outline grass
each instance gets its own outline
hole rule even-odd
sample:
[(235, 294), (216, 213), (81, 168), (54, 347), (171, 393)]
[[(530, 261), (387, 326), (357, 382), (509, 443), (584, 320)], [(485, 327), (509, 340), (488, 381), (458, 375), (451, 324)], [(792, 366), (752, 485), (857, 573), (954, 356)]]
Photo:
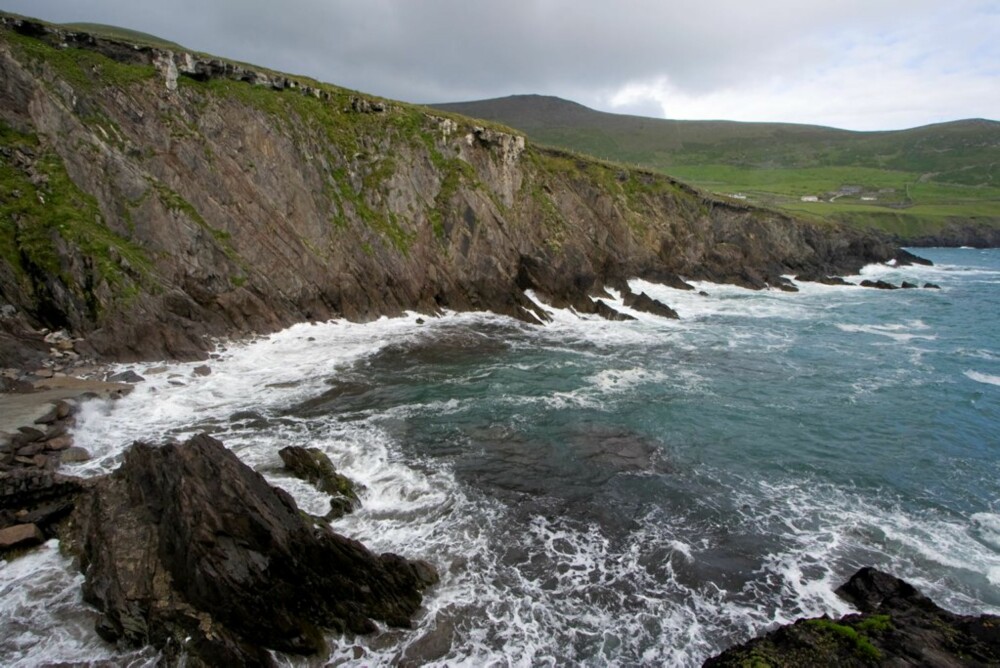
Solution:
[[(106, 227), (95, 199), (78, 188), (70, 178), (60, 157), (40, 143), (36, 136), (20, 133), (0, 122), (0, 145), (12, 154), (0, 160), (0, 255), (15, 272), (22, 284), (29, 285), (34, 275), (54, 276), (85, 298), (95, 315), (100, 309), (88, 287), (75, 285), (73, 277), (63, 265), (61, 246), (67, 244), (77, 247), (89, 260), (97, 281), (104, 278), (125, 299), (137, 294), (139, 282), (150, 282), (151, 263), (143, 251)], [(28, 167), (18, 164), (14, 157), (19, 152), (28, 154), (35, 176), (30, 175)]]
[(52, 67), (60, 77), (73, 86), (78, 93), (84, 93), (107, 87), (127, 88), (134, 84), (152, 79), (157, 76), (157, 70), (151, 65), (126, 64), (116, 61), (89, 49), (71, 48), (56, 48), (43, 41), (10, 31), (3, 31), (0, 35), (20, 54), (40, 68), (45, 65)]
[(817, 619), (807, 620), (805, 624), (820, 632), (829, 634), (851, 645), (854, 652), (861, 657), (874, 662), (880, 661), (882, 657), (881, 653), (864, 633), (872, 631), (883, 631), (891, 627), (888, 616), (881, 616), (884, 620), (868, 619), (859, 624), (857, 628), (842, 624), (826, 619)]
[[(752, 203), (819, 220), (834, 220), (906, 235), (913, 229), (929, 235), (955, 222), (1000, 226), (1000, 167), (996, 147), (1000, 142), (1000, 122), (971, 120), (890, 132), (855, 132), (815, 126), (772, 123), (743, 123), (724, 121), (676, 121), (603, 113), (568, 101), (538, 96), (515, 97), (439, 106), (444, 109), (503, 122), (521, 129), (537, 142), (606, 159), (623, 165), (656, 170), (718, 195), (740, 194)], [(845, 186), (859, 186), (862, 192), (852, 197), (841, 196), (819, 205), (801, 203), (801, 196), (813, 195), (828, 201)]]

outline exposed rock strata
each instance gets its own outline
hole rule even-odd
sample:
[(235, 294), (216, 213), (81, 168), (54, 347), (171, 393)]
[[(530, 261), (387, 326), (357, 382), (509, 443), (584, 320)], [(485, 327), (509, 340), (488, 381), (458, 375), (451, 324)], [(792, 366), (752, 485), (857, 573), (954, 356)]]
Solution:
[[(7, 127), (4, 162), (30, 210), (2, 232), (23, 251), (16, 261), (0, 253), (0, 297), (39, 326), (68, 329), (105, 358), (202, 357), (208, 336), (270, 331), (298, 321), (338, 316), (363, 320), (410, 310), (487, 309), (531, 320), (545, 317), (523, 293), (528, 289), (579, 310), (606, 311), (587, 296), (603, 284), (634, 277), (707, 279), (758, 288), (784, 285), (783, 273), (842, 274), (897, 255), (895, 245), (873, 234), (834, 226), (817, 226), (779, 214), (714, 199), (661, 175), (616, 167), (524, 144), (523, 138), (505, 130), (404, 105), (376, 103), (337, 88), (209, 58), (109, 40), (8, 18), (0, 28), (0, 128)], [(82, 213), (66, 229), (46, 222), (46, 208), (71, 203)]]
[(798, 621), (731, 649), (705, 662), (705, 666), (717, 667), (770, 666), (774, 667), (823, 666), (922, 666), (959, 667), (1000, 665), (1000, 617), (991, 615), (965, 616), (945, 611), (905, 581), (872, 568), (862, 568), (836, 592), (861, 612), (833, 620), (826, 617)]
[(286, 493), (270, 485), (216, 440), (203, 434), (183, 443), (157, 447), (137, 442), (126, 453), (120, 469), (99, 481), (78, 502), (70, 523), (71, 544), (86, 575), (84, 598), (103, 612), (97, 631), (108, 641), (159, 647), (170, 663), (186, 651), (189, 665), (271, 665), (266, 648), (307, 655), (324, 649), (323, 629), (364, 633), (375, 630), (374, 620), (405, 628), (422, 601), (420, 591), (437, 579), (432, 567), (391, 554), (375, 555), (357, 542), (338, 535), (305, 517)]

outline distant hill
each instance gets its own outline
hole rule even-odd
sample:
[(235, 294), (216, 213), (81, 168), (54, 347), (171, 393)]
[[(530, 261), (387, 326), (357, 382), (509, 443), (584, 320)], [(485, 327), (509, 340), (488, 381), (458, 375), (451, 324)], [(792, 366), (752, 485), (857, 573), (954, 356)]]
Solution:
[(431, 105), (440, 109), (501, 122), (523, 131), (535, 140), (618, 161), (637, 162), (661, 168), (682, 165), (726, 164), (736, 167), (779, 168), (854, 166), (932, 173), (932, 180), (971, 185), (1000, 185), (1000, 122), (978, 119), (959, 121), (896, 131), (859, 132), (802, 124), (671, 120), (601, 112), (567, 100), (549, 96), (519, 95), (496, 99)]
[[(496, 99), (431, 105), (435, 108), (503, 123), (525, 132), (533, 140), (614, 161), (649, 166), (718, 193), (727, 194), (817, 218), (836, 218), (864, 225), (875, 225), (910, 238), (931, 233), (948, 224), (969, 222), (1000, 227), (1000, 121), (971, 119), (895, 131), (857, 132), (821, 126), (779, 123), (668, 120), (601, 112), (561, 98), (535, 95), (519, 95)], [(818, 202), (803, 202), (802, 198), (817, 198)]]

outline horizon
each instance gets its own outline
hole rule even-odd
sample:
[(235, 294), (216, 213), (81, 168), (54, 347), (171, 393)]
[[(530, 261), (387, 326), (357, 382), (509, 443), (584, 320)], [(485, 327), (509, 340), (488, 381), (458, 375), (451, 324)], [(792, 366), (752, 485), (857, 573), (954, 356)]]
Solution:
[[(320, 80), (384, 97), (418, 104), (420, 100), (467, 101), (498, 98), (515, 89), (575, 101), (594, 110), (651, 118), (815, 125), (853, 131), (889, 131), (975, 118), (1000, 119), (1000, 45), (989, 37), (1000, 31), (1000, 7), (980, 0), (962, 0), (945, 8), (928, 0), (887, 0), (874, 8), (857, 0), (815, 3), (803, 8), (787, 0), (766, 0), (766, 7), (749, 8), (728, 0), (710, 0), (691, 8), (665, 8), (650, 0), (611, 10), (599, 3), (570, 5), (566, 0), (515, 0), (504, 8), (437, 0), (417, 4), (386, 0), (358, 5), (342, 1), (296, 0), (277, 8), (261, 2), (179, 0), (168, 8), (145, 8), (119, 0), (95, 0), (83, 7), (57, 0), (6, 0), (4, 10), (55, 23), (100, 23), (149, 33), (192, 49)], [(185, 20), (194, 11), (199, 22)]]
[(829, 129), (847, 132), (866, 133), (901, 132), (940, 125), (981, 122), (1000, 124), (1000, 119), (980, 117), (963, 117), (929, 123), (922, 125), (874, 130), (858, 130), (814, 123), (802, 123), (777, 120), (744, 121), (727, 118), (672, 118), (652, 116), (618, 111), (608, 111), (588, 106), (579, 101), (552, 95), (533, 93), (513, 93), (511, 94), (488, 98), (439, 102), (419, 102), (414, 104), (431, 107), (447, 105), (459, 105), (496, 102), (503, 100), (522, 98), (546, 98), (580, 106), (590, 111), (637, 118), (675, 122), (706, 123), (728, 123), (770, 125), (791, 125)]

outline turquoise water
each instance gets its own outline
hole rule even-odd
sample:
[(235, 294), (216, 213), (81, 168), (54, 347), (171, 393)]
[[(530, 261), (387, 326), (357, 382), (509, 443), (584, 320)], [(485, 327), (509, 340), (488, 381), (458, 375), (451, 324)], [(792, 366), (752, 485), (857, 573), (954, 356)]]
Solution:
[[(941, 290), (875, 290), (802, 284), (795, 294), (699, 284), (707, 296), (634, 281), (632, 286), (677, 308), (680, 322), (640, 314), (636, 322), (607, 322), (553, 309), (554, 323), (538, 328), (490, 314), (453, 314), (418, 325), (415, 316), (367, 324), (306, 325), (222, 352), (208, 378), (192, 377), (189, 364), (170, 367), (186, 387), (157, 374), (116, 406), (91, 405), (76, 437), (98, 455), (81, 473), (108, 471), (132, 438), (212, 429), (247, 462), (290, 491), (303, 507), (319, 513), (326, 502), (309, 487), (280, 473), (276, 450), (290, 443), (323, 447), (343, 471), (367, 485), (363, 509), (334, 527), (380, 549), (432, 560), (444, 574), (412, 631), (388, 630), (369, 638), (337, 639), (332, 660), (369, 665), (411, 661), (444, 665), (694, 665), (727, 646), (797, 617), (850, 611), (832, 592), (861, 565), (876, 565), (911, 581), (942, 604), (962, 613), (1000, 610), (1000, 250), (932, 249), (920, 251), (935, 267), (867, 267), (864, 277), (938, 283)], [(29, 637), (16, 657), (119, 656), (79, 632), (34, 651)], [(239, 410), (259, 411), (268, 427), (228, 419)]]

